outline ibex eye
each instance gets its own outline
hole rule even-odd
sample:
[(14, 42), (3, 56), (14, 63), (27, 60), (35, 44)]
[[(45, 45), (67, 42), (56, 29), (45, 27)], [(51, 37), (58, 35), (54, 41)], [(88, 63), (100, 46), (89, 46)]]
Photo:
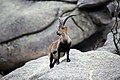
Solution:
[(64, 27), (61, 28), (64, 29)]

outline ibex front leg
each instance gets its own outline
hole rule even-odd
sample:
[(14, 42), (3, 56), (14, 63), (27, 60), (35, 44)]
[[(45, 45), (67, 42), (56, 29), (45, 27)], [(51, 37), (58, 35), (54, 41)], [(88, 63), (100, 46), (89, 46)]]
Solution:
[(67, 50), (67, 62), (70, 62), (69, 54), (70, 48)]
[(60, 51), (58, 49), (57, 55), (58, 53), (57, 62), (57, 66), (60, 62), (59, 63), (60, 55)]

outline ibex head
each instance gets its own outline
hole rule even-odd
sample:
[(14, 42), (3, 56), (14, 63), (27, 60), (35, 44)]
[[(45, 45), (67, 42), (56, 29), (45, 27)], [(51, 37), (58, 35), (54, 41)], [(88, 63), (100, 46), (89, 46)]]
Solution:
[(65, 26), (63, 26), (59, 28), (57, 32), (57, 35), (62, 35), (64, 33), (68, 34), (67, 33), (67, 27)]
[(66, 18), (62, 21), (60, 17), (57, 19), (59, 19), (59, 23), (60, 23), (58, 28), (57, 35), (62, 35), (64, 33), (68, 34), (67, 33), (67, 26), (65, 26), (66, 21), (71, 17), (73, 16), (77, 16), (75, 15), (71, 15), (66, 17), (64, 17)]

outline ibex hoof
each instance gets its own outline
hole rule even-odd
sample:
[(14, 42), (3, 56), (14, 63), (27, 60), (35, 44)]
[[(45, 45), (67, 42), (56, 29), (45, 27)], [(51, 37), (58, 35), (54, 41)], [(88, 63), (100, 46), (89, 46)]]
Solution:
[(72, 60), (68, 59), (67, 58), (67, 62), (70, 62)]
[(51, 64), (49, 65), (51, 69), (52, 68), (55, 66)]
[(57, 65), (61, 63), (59, 62), (56, 63)]

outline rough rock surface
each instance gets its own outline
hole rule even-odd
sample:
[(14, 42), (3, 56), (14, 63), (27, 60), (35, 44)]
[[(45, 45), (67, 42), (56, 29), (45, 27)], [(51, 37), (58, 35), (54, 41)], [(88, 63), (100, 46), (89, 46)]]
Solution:
[(78, 0), (78, 4), (80, 8), (96, 8), (100, 6), (102, 6), (108, 4), (108, 2), (112, 1), (110, 0)]
[[(56, 36), (56, 31), (58, 27), (59, 21), (58, 23), (57, 17), (69, 10), (75, 7), (75, 4), (70, 4), (62, 2), (51, 1), (49, 2), (45, 1), (39, 2), (41, 1), (35, 2), (28, 1), (22, 0), (10, 0), (4, 1), (6, 0), (1, 0), (0, 3), (0, 10), (2, 10), (0, 14), (0, 71), (5, 71), (11, 69), (13, 69), (22, 65), (26, 62), (30, 60), (38, 58), (46, 54), (47, 47), (49, 46), (51, 42), (58, 38), (57, 34)], [(75, 12), (76, 14), (80, 13), (80, 15), (74, 17), (79, 26), (76, 26), (72, 20), (70, 18), (66, 24), (70, 26), (70, 37), (72, 38), (73, 42), (72, 46), (80, 42), (91, 35), (96, 32), (96, 27), (91, 20), (89, 16), (88, 17), (86, 13), (82, 13), (77, 10)], [(80, 28), (81, 26), (84, 30), (84, 33)], [(59, 7), (59, 12), (58, 10)]]
[[(1, 10), (0, 17), (0, 72), (12, 69), (14, 69), (17, 67), (21, 66), (26, 62), (30, 60), (38, 58), (42, 56), (46, 55), (47, 48), (50, 44), (53, 41), (59, 37), (56, 35), (56, 31), (58, 27), (59, 22), (58, 22), (57, 18), (63, 14), (65, 15), (69, 14), (69, 11), (75, 8), (77, 1), (77, 0), (49, 0), (0, 0), (0, 12)], [(99, 31), (100, 33), (98, 37), (87, 41), (88, 43), (84, 43), (88, 45), (89, 45), (89, 41), (91, 41), (90, 45), (94, 46), (97, 43), (101, 43), (101, 42), (102, 40), (107, 38), (107, 35), (111, 28), (112, 24), (110, 24), (112, 19), (109, 12), (105, 6), (102, 5), (106, 5), (110, 0), (79, 0), (77, 4), (82, 3), (79, 7), (80, 8), (93, 8), (87, 11), (83, 10), (83, 11), (79, 9), (79, 10), (76, 9), (73, 13), (73, 14), (77, 14), (79, 15), (73, 17), (77, 24), (77, 25), (74, 23), (72, 19), (69, 19), (66, 25), (68, 25), (70, 29), (69, 30), (69, 34), (72, 39), (72, 46), (79, 44), (82, 41), (94, 34), (94, 33)], [(102, 46), (103, 45), (105, 41), (98, 45)], [(85, 48), (87, 47), (82, 44), (82, 48), (84, 46)], [(93, 49), (90, 46), (90, 50)], [(82, 27), (84, 31), (81, 30)], [(101, 40), (96, 40), (99, 39)]]
[(96, 50), (95, 51), (81, 52), (77, 50), (71, 48), (70, 55), (71, 62), (66, 62), (66, 56), (61, 59), (61, 63), (58, 65), (54, 65), (56, 66), (52, 69), (49, 69), (49, 61), (48, 56), (42, 57), (38, 59), (27, 62), (23, 67), (19, 68), (5, 76), (0, 79), (3, 80), (38, 80), (47, 80), (52, 79), (59, 80), (64, 79), (71, 80), (75, 79), (73, 80), (120, 80), (120, 56), (116, 54), (113, 53), (115, 49), (115, 47), (112, 40), (112, 34), (110, 33), (106, 42), (103, 47), (99, 48)]
[(28, 1), (59, 1), (60, 2), (61, 1), (71, 3), (77, 3), (78, 0), (25, 0)]
[(0, 75), (0, 79), (4, 76)]
[(35, 60), (33, 60), (25, 64), (26, 65), (22, 67), (17, 69), (9, 74), (3, 77), (1, 80), (7, 80), (5, 79), (14, 80), (18, 79), (19, 80), (23, 79), (27, 80), (31, 80), (38, 79), (36, 80), (46, 79), (46, 80), (50, 79), (54, 79), (58, 80), (65, 79), (71, 80), (75, 79), (88, 80), (119, 80), (120, 78), (120, 58), (119, 60), (120, 56), (112, 53), (116, 52), (115, 51), (115, 47), (112, 40), (112, 35), (113, 34), (109, 33), (107, 38), (108, 38), (106, 42), (103, 47), (96, 49), (98, 50), (85, 52), (84, 53), (77, 50), (71, 49), (70, 54), (70, 56), (71, 62), (69, 63), (66, 62), (66, 56), (61, 59), (61, 63), (58, 65), (54, 65), (56, 66), (52, 69), (49, 69), (49, 61), (48, 56), (43, 57)]
[(92, 20), (95, 24), (100, 26), (109, 24), (111, 21), (112, 17), (107, 7), (103, 7), (101, 8), (96, 9), (98, 10), (92, 11), (88, 11), (88, 13)]
[(61, 0), (64, 1), (75, 2), (79, 1), (77, 0)]
[[(107, 5), (107, 6), (112, 16), (114, 17), (114, 12), (116, 8), (117, 10), (117, 7), (118, 3), (116, 2), (112, 2)], [(119, 6), (117, 12), (118, 10), (119, 14), (118, 15), (120, 19), (120, 7)], [(119, 2), (120, 3), (120, 1), (118, 0)], [(120, 6), (120, 4), (118, 5)]]
[(0, 79), (3, 80), (79, 80), (77, 79), (82, 80), (119, 80), (120, 78), (120, 56), (114, 54), (110, 52), (104, 51), (91, 51), (83, 53), (77, 50), (71, 50), (70, 52), (70, 56), (71, 62), (67, 63), (66, 61), (66, 57), (64, 57), (59, 65), (54, 65), (56, 66), (52, 69), (49, 69), (49, 60), (47, 56), (31, 61), (25, 64), (23, 67), (19, 68), (7, 75)]
[[(99, 51), (104, 51), (102, 50), (106, 51), (109, 51), (113, 53), (116, 53), (115, 49), (116, 50), (113, 40), (113, 36), (112, 33), (109, 33), (107, 37), (108, 39), (105, 43), (103, 47), (96, 49)], [(120, 48), (120, 44), (118, 44), (119, 50)], [(120, 29), (117, 31), (120, 32)]]
[[(93, 23), (97, 25), (97, 32), (92, 35), (88, 38), (81, 42), (73, 46), (74, 48), (82, 51), (89, 51), (97, 48), (103, 46), (103, 45), (105, 42), (107, 38), (107, 35), (110, 31), (113, 25), (114, 21), (112, 18), (112, 16), (109, 11), (110, 10), (106, 7), (107, 5), (107, 0), (97, 0), (91, 0), (91, 2), (87, 0), (79, 0), (78, 3), (78, 4), (83, 2), (83, 4), (80, 4), (80, 10), (82, 10), (86, 12), (90, 17), (93, 22)], [(103, 2), (105, 1), (105, 4), (101, 2), (104, 1)], [(104, 4), (104, 6), (102, 5)], [(84, 5), (85, 4), (87, 5)], [(88, 7), (89, 6), (91, 7)]]
[[(75, 5), (65, 4), (61, 2), (60, 3), (54, 2), (39, 2), (34, 4), (29, 2), (30, 3), (24, 2), (26, 1), (21, 2), (15, 1), (17, 3), (12, 3), (12, 1), (10, 0), (7, 1), (3, 1), (3, 3), (1, 0), (1, 5), (0, 5), (3, 11), (0, 16), (1, 17), (0, 24), (1, 25), (0, 28), (0, 43), (19, 36), (33, 32), (39, 31), (39, 32), (43, 29), (48, 26), (57, 18), (57, 15), (58, 11), (57, 13), (58, 8), (63, 9), (66, 7), (69, 8)], [(8, 12), (10, 13), (5, 13)]]
[[(108, 38), (110, 39), (111, 39), (111, 42), (109, 42), (109, 44), (109, 45), (113, 45), (114, 44), (110, 44), (111, 43), (114, 43), (112, 41), (113, 39), (112, 38), (112, 34), (110, 32), (111, 32), (112, 26), (113, 26), (115, 22), (115, 19), (114, 16), (108, 25), (104, 25), (103, 28), (101, 26), (99, 30), (101, 29), (101, 31), (97, 32), (88, 38), (78, 44), (73, 46), (72, 48), (74, 48), (84, 52), (97, 49), (97, 48), (102, 47), (105, 43), (107, 39), (108, 42), (107, 38)], [(112, 46), (109, 47), (111, 47), (110, 50), (116, 49)], [(118, 22), (118, 27), (119, 29), (120, 27), (120, 22)], [(103, 49), (109, 50), (110, 49), (102, 48)], [(120, 20), (118, 17), (118, 21)], [(110, 33), (110, 34), (108, 36), (108, 33)], [(117, 31), (120, 32), (120, 30)], [(110, 35), (110, 38), (109, 37), (109, 36)]]

